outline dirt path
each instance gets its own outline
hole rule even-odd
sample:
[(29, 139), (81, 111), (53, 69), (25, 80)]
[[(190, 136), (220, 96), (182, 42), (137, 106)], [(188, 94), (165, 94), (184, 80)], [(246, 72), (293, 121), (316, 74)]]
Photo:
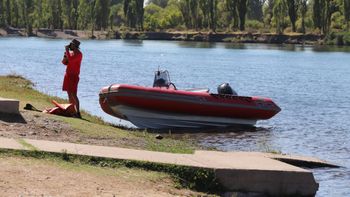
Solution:
[(186, 190), (179, 190), (174, 188), (173, 183), (166, 175), (158, 173), (141, 171), (123, 168), (121, 169), (110, 169), (87, 166), (80, 166), (76, 164), (59, 163), (51, 161), (39, 160), (26, 158), (8, 157), (0, 157), (0, 196), (197, 196), (201, 194)]

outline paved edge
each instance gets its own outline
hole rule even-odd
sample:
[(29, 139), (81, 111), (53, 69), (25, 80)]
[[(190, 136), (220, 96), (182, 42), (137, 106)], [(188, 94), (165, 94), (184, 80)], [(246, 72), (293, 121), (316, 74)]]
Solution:
[(287, 195), (312, 196), (316, 194), (318, 186), (311, 171), (287, 164), (270, 158), (263, 153), (202, 151), (197, 151), (193, 154), (178, 154), (148, 151), (120, 148), (78, 144), (40, 140), (24, 139), (17, 140), (0, 137), (0, 148), (6, 149), (23, 150), (34, 150), (46, 152), (63, 153), (96, 157), (109, 158), (121, 160), (128, 160), (158, 163), (161, 164), (169, 164), (200, 168), (213, 169), (219, 183), (228, 191), (244, 191), (266, 193), (274, 196)]

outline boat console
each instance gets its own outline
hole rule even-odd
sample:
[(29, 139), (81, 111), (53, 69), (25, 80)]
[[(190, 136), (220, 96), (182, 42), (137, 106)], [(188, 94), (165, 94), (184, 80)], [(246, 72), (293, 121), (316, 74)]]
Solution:
[(170, 79), (169, 72), (167, 70), (161, 71), (163, 70), (159, 70), (155, 72), (154, 82), (153, 83), (153, 87), (160, 87), (160, 88), (164, 87), (168, 89), (177, 89), (174, 83), (172, 83)]

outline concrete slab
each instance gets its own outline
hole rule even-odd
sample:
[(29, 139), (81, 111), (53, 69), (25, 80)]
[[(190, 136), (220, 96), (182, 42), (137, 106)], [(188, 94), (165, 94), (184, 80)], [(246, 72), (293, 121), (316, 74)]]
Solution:
[(8, 138), (0, 138), (0, 148), (4, 149), (8, 149), (23, 150), (24, 148), (17, 140)]
[(0, 112), (2, 113), (15, 114), (19, 114), (19, 101), (14, 99), (1, 98), (0, 96)]
[[(72, 154), (119, 159), (127, 160), (144, 161), (158, 163), (179, 165), (192, 167), (207, 168), (215, 170), (216, 176), (219, 182), (224, 186), (227, 191), (244, 191), (264, 193), (275, 196), (290, 195), (311, 196), (315, 195), (318, 189), (318, 185), (315, 180), (311, 171), (306, 170), (271, 158), (265, 153), (235, 152), (201, 151), (197, 151), (193, 154), (178, 154), (129, 149), (113, 147), (108, 147), (58, 142), (39, 140), (24, 139), (26, 143), (30, 144), (38, 150), (49, 152), (54, 152), (59, 153), (66, 152)], [(0, 148), (14, 149), (18, 149), (18, 143), (10, 139), (0, 138)]]

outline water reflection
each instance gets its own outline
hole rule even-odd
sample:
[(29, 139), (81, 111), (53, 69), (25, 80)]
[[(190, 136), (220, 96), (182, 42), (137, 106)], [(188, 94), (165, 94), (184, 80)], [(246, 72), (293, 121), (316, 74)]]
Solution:
[(258, 50), (256, 49), (263, 50), (269, 50), (296, 51), (304, 51), (310, 47), (311, 46), (303, 45), (284, 44), (252, 44), (234, 43), (223, 43), (225, 48), (228, 49), (247, 49)]
[(321, 45), (317, 45), (312, 48), (312, 51), (317, 52), (350, 52), (350, 46), (335, 46)]
[(125, 46), (141, 46), (139, 47), (143, 46), (144, 41), (142, 40), (123, 40), (122, 45)]
[(179, 47), (186, 48), (215, 48), (217, 45), (217, 43), (211, 42), (194, 42), (182, 41), (178, 41), (177, 44)]

